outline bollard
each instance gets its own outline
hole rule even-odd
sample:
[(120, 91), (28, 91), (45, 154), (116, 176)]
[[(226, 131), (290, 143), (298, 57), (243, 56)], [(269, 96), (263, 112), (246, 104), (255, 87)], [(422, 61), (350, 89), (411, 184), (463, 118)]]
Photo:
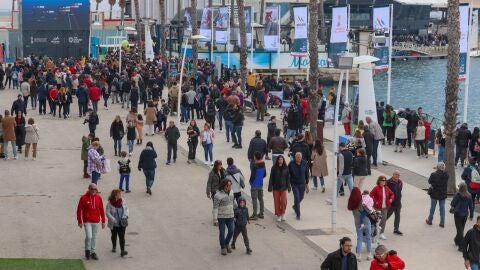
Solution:
[(317, 120), (317, 139), (321, 140), (323, 142), (324, 137), (323, 136), (324, 121), (322, 120)]

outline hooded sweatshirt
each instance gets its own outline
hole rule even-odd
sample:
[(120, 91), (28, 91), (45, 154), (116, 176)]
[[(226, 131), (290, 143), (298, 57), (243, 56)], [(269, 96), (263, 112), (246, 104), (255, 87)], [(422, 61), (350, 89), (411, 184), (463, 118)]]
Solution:
[(88, 192), (81, 196), (78, 204), (77, 211), (77, 220), (78, 224), (89, 223), (99, 223), (101, 219), (104, 224), (105, 222), (105, 214), (103, 204), (102, 197), (98, 194), (90, 195)]
[(231, 180), (232, 184), (232, 189), (233, 193), (239, 193), (245, 186), (244, 180), (245, 180), (243, 175), (239, 169), (234, 165), (230, 166), (226, 169), (226, 179), (227, 179)]
[(252, 170), (249, 182), (250, 182), (251, 188), (255, 188), (262, 189), (263, 187), (263, 180), (266, 176), (266, 171), (265, 164), (264, 162), (260, 160), (261, 161), (256, 161), (252, 169)]

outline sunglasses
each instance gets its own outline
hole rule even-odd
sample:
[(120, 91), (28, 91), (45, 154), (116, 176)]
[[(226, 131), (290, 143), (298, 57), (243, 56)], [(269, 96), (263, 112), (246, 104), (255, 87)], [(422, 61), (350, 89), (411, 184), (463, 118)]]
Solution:
[(383, 179), (378, 181), (382, 182), (385, 182), (387, 180)]

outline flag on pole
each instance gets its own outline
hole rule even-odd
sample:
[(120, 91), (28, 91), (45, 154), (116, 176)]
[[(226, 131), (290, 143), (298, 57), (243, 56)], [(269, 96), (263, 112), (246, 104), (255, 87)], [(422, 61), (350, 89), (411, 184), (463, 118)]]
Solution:
[(466, 72), (467, 70), (467, 57), (469, 57), (468, 47), (469, 39), (469, 33), (470, 25), (469, 18), (470, 6), (467, 4), (461, 4), (459, 8), (460, 14), (460, 48), (459, 63), (460, 67), (459, 72), (459, 80), (465, 80), (467, 76)]
[(295, 28), (294, 40), (291, 55), (296, 56), (303, 56), (307, 55), (308, 51), (308, 10), (307, 6), (299, 6), (293, 8)]
[(204, 36), (205, 38), (206, 39), (201, 39), (201, 41), (207, 42), (211, 41), (212, 33), (211, 24), (212, 26), (213, 15), (212, 13), (213, 9), (209, 7), (203, 9), (203, 11), (200, 28), (200, 35)]
[(276, 51), (279, 46), (279, 22), (280, 24), (279, 15), (279, 4), (272, 4), (270, 3), (266, 5), (264, 17), (265, 24), (264, 27), (264, 36), (265, 50)]
[(215, 38), (215, 42), (219, 44), (226, 44), (228, 41), (228, 33), (229, 15), (228, 8), (227, 6), (223, 6), (218, 8), (218, 15), (215, 19), (216, 27)]
[[(391, 22), (390, 21), (390, 6), (386, 6), (382, 7), (373, 7), (373, 28), (375, 33), (385, 35), (386, 37), (390, 35)], [(389, 43), (390, 39), (386, 38), (385, 44), (374, 43), (374, 56), (381, 60), (375, 62), (375, 73), (388, 71), (390, 63), (389, 58), (389, 46), (392, 46)]]
[(339, 54), (344, 52), (347, 50), (348, 36), (349, 23), (348, 18), (348, 6), (341, 7), (336, 7), (332, 8), (332, 22), (330, 39), (329, 54), (330, 61)]

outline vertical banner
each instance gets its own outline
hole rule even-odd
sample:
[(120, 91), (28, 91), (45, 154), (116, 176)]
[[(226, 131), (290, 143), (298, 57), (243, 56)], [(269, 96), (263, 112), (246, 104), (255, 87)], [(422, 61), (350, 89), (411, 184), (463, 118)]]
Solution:
[(330, 59), (335, 57), (339, 54), (345, 52), (347, 49), (349, 24), (348, 19), (348, 6), (344, 6), (342, 7), (336, 7), (332, 8), (332, 22), (330, 39), (329, 50), (329, 57)]
[(205, 39), (201, 39), (201, 41), (208, 42), (212, 41), (211, 40), (212, 34), (211, 24), (212, 26), (213, 15), (212, 13), (213, 9), (209, 7), (203, 9), (203, 11), (200, 28), (200, 35), (201, 35), (205, 37)]
[[(384, 7), (373, 7), (373, 28), (376, 33), (381, 34), (387, 36), (386, 34), (390, 35), (391, 22), (390, 21), (390, 13), (391, 11), (389, 6)], [(389, 46), (392, 46), (389, 43), (389, 38), (386, 38), (386, 44), (374, 44), (374, 56), (381, 60), (375, 62), (375, 71), (376, 73), (388, 71), (390, 63), (389, 62)]]
[(465, 80), (467, 75), (466, 73), (467, 65), (468, 50), (469, 30), (470, 29), (469, 24), (469, 14), (470, 8), (468, 4), (462, 4), (459, 8), (460, 14), (459, 18), (460, 22), (460, 48), (459, 63), (460, 67), (459, 72), (459, 80)]
[(295, 56), (303, 56), (307, 55), (308, 51), (308, 10), (307, 6), (299, 6), (293, 8), (294, 18), (294, 25), (295, 29), (293, 46), (291, 54)]
[[(253, 45), (251, 43), (252, 33), (252, 28), (251, 30), (252, 24), (252, 7), (250, 6), (244, 8), (245, 19), (246, 31), (247, 47), (249, 48)], [(240, 33), (238, 33), (237, 42), (237, 43), (240, 48), (241, 44), (240, 37)]]
[(265, 23), (264, 28), (264, 45), (265, 50), (276, 51), (279, 46), (279, 22), (280, 24), (279, 17), (279, 4), (270, 4), (270, 3), (266, 5), (265, 10), (264, 19)]
[(469, 41), (470, 43), (471, 49), (478, 49), (478, 35), (473, 33), (477, 33), (478, 33), (479, 29), (479, 20), (478, 16), (479, 14), (478, 9), (474, 9), (476, 10), (473, 10), (471, 26), (471, 33), (472, 33), (469, 37)]
[(226, 44), (228, 41), (228, 31), (229, 17), (228, 8), (227, 6), (223, 6), (218, 8), (218, 15), (215, 20), (216, 24), (215, 41), (218, 44)]
[(146, 60), (150, 59), (151, 61), (155, 59), (155, 54), (154, 54), (152, 38), (151, 39), (150, 25), (146, 24), (145, 25), (145, 58)]
[(184, 36), (189, 37), (191, 36), (192, 32), (192, 18), (190, 10), (190, 8), (185, 8), (184, 15)]
[(4, 63), (4, 44), (0, 44), (0, 63)]

